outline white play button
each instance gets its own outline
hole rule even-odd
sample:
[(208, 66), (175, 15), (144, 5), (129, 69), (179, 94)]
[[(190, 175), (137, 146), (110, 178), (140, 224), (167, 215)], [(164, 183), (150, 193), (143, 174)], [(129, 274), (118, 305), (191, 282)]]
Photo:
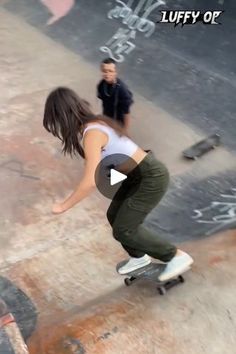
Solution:
[(111, 169), (110, 172), (110, 182), (111, 186), (115, 185), (115, 184), (119, 183), (127, 178), (127, 176), (125, 174), (121, 173), (114, 169)]
[[(96, 186), (103, 196), (112, 200), (122, 201), (126, 198), (128, 198), (132, 195), (138, 190), (141, 179), (141, 172), (137, 164), (133, 159), (126, 155), (122, 154), (113, 154), (107, 156), (101, 160), (96, 169), (95, 176)], [(124, 163), (128, 171), (135, 171), (127, 174), (128, 175), (118, 171), (124, 171), (120, 168)]]

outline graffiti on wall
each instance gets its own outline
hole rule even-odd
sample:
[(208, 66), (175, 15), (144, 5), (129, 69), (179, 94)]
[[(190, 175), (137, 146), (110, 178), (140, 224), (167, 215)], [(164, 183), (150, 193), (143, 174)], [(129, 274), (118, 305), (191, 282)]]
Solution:
[(60, 19), (68, 14), (75, 4), (75, 0), (62, 0), (64, 1), (58, 0), (40, 0), (42, 4), (46, 6), (49, 11), (52, 15), (52, 17), (47, 21), (47, 25), (51, 25), (56, 22)]
[(226, 226), (235, 225), (236, 223), (236, 188), (232, 188), (232, 194), (220, 194), (220, 200), (216, 201), (212, 201), (209, 205), (201, 209), (195, 209), (194, 211), (195, 215), (193, 217), (194, 220), (199, 223), (213, 225), (213, 228), (211, 228), (210, 233), (218, 231)]
[(154, 11), (162, 5), (166, 5), (164, 0), (139, 0), (136, 4), (136, 1), (132, 0), (128, 0), (126, 4), (124, 1), (116, 0), (116, 6), (108, 12), (107, 16), (111, 20), (115, 19), (119, 19), (124, 27), (119, 27), (115, 34), (112, 35), (105, 44), (106, 45), (100, 47), (100, 51), (107, 53), (109, 57), (113, 58), (117, 62), (123, 62), (126, 56), (130, 54), (134, 50), (136, 46), (135, 41), (138, 33), (141, 33), (145, 38), (149, 38), (154, 32), (156, 27), (155, 22), (151, 21), (149, 17)]

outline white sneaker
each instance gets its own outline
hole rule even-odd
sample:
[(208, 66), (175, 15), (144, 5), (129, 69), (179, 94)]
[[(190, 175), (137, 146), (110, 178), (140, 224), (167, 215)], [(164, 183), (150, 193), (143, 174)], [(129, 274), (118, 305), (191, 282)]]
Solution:
[(144, 257), (135, 258), (131, 257), (130, 259), (125, 265), (118, 269), (118, 273), (123, 275), (136, 270), (145, 266), (151, 263), (151, 258), (147, 255), (142, 256)]
[(191, 265), (193, 262), (193, 260), (191, 256), (184, 252), (181, 252), (181, 254), (174, 257), (173, 257), (171, 261), (167, 263), (166, 267), (163, 272), (162, 272), (158, 278), (161, 281), (165, 281), (174, 277), (182, 273), (188, 269)]

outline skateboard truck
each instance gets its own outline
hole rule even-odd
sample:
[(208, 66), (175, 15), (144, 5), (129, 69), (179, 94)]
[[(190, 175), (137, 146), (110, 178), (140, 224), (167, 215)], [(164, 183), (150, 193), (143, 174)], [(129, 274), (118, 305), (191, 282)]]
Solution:
[[(178, 277), (171, 279), (168, 281), (163, 282), (159, 282), (158, 279), (156, 280), (157, 284), (158, 284), (157, 289), (160, 295), (165, 295), (167, 291), (176, 285), (180, 284), (185, 282), (184, 276), (180, 275)], [(124, 280), (125, 285), (128, 286), (132, 285), (132, 284), (139, 279), (134, 276), (130, 276), (132, 277), (126, 277)]]

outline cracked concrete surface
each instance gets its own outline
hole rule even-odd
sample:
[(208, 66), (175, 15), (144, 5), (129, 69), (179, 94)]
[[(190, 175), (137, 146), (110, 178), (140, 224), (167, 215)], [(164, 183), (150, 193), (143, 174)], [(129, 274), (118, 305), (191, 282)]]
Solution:
[[(0, 45), (1, 49), (0, 64), (0, 117), (1, 150), (0, 163), (0, 185), (2, 201), (0, 215), (0, 259), (1, 273), (25, 292), (37, 308), (37, 326), (27, 342), (31, 354), (96, 353), (185, 354), (226, 354), (233, 353), (236, 344), (235, 257), (236, 247), (235, 232), (231, 231), (205, 239), (181, 245), (195, 257), (194, 270), (186, 275), (186, 284), (172, 289), (165, 298), (159, 296), (153, 284), (141, 282), (127, 289), (123, 284), (123, 279), (116, 274), (115, 264), (126, 256), (118, 244), (112, 239), (110, 229), (104, 216), (108, 201), (96, 193), (73, 209), (60, 216), (51, 215), (52, 202), (65, 196), (77, 182), (81, 174), (82, 161), (76, 159), (72, 160), (61, 156), (59, 142), (45, 132), (42, 126), (42, 118), (44, 102), (49, 90), (56, 85), (69, 85), (91, 101), (97, 111), (98, 105), (92, 88), (99, 77), (98, 70), (60, 45), (54, 42), (0, 7)], [(189, 171), (193, 167), (178, 157), (182, 148), (201, 136), (160, 109), (137, 96), (133, 124), (133, 133), (138, 142), (144, 146), (151, 143), (153, 149), (170, 168), (172, 175)], [(217, 154), (213, 153), (202, 165), (202, 173), (206, 175), (210, 169), (224, 169), (234, 166), (236, 160), (222, 148)], [(158, 119), (161, 132), (146, 130), (142, 119), (144, 113)]]

